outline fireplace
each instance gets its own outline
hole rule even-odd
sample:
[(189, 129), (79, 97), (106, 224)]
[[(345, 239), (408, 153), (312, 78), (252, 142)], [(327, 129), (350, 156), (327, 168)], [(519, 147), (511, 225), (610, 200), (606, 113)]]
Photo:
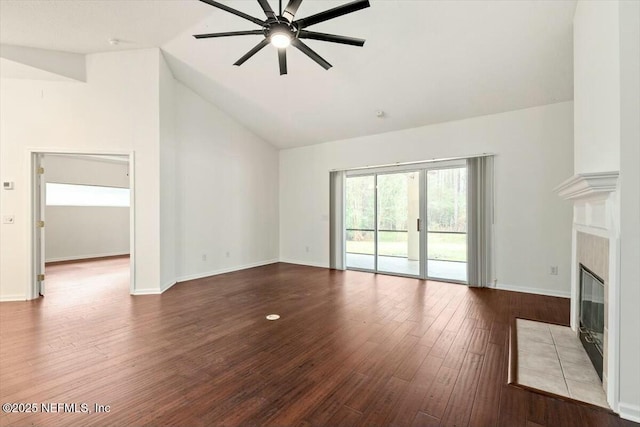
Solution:
[(603, 361), (605, 313), (604, 306), (604, 280), (599, 277), (594, 273), (582, 264), (580, 264), (580, 293), (579, 316), (579, 333), (580, 339), (600, 378), (602, 381), (603, 367)]
[(620, 219), (618, 193), (618, 171), (608, 172), (578, 173), (559, 185), (556, 190), (560, 196), (573, 202), (571, 301), (571, 326), (583, 343), (602, 382), (602, 386), (606, 393), (609, 405), (613, 408), (617, 408), (617, 392), (619, 381), (618, 347), (619, 321), (617, 316), (619, 301), (619, 260)]

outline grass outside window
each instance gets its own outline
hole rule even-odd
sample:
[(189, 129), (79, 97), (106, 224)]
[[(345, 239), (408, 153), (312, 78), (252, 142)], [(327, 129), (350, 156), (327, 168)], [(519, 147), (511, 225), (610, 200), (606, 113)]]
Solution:
[[(428, 233), (428, 259), (435, 260), (467, 262), (467, 238), (466, 234), (450, 234)], [(380, 256), (388, 256), (407, 257), (408, 247), (408, 232), (378, 232), (379, 240), (378, 248)], [(374, 232), (359, 232), (347, 231), (346, 252), (351, 253), (374, 255)]]

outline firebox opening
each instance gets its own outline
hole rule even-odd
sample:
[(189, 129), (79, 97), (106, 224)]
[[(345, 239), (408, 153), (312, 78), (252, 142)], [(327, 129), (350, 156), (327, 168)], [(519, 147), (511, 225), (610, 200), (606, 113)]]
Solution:
[(580, 322), (579, 333), (580, 339), (600, 378), (602, 381), (603, 369), (603, 349), (604, 327), (604, 281), (598, 276), (582, 264), (580, 264)]

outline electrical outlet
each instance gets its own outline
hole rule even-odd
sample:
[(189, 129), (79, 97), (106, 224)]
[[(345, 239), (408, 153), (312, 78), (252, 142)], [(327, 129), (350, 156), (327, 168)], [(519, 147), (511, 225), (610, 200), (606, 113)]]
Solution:
[(550, 269), (550, 275), (558, 275), (558, 266), (551, 266)]
[(6, 215), (4, 216), (3, 217), (3, 223), (6, 224), (14, 224), (15, 220), (14, 215)]

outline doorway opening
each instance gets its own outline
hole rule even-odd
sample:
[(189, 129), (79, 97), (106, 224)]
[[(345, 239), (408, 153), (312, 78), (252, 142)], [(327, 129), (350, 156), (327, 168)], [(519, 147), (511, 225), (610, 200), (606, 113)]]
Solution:
[(32, 266), (32, 298), (58, 292), (79, 294), (112, 292), (113, 291), (134, 293), (134, 223), (133, 170), (132, 153), (108, 153), (32, 152), (32, 213), (34, 226), (32, 236), (33, 247)]

